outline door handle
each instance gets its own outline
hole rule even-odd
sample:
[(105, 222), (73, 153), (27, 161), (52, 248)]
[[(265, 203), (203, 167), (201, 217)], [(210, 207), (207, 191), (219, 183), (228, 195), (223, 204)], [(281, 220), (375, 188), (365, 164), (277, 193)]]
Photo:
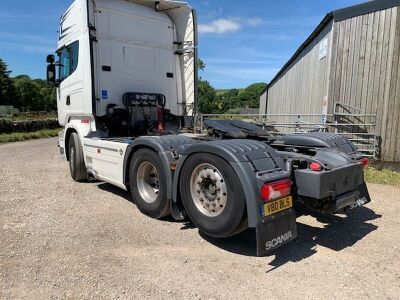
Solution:
[(70, 96), (69, 94), (66, 98), (66, 105), (69, 106), (70, 106)]

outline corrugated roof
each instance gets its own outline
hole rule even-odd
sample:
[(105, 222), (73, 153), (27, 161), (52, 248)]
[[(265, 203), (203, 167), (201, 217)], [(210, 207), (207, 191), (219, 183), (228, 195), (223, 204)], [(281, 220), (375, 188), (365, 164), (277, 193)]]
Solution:
[(297, 50), (294, 54), (270, 82), (268, 85), (269, 86), (273, 85), (285, 71), (296, 59), (301, 53), (314, 39), (325, 27), (332, 19), (336, 22), (362, 15), (371, 13), (395, 7), (400, 5), (400, 0), (375, 0), (345, 8), (337, 10), (331, 12), (326, 15), (318, 26)]

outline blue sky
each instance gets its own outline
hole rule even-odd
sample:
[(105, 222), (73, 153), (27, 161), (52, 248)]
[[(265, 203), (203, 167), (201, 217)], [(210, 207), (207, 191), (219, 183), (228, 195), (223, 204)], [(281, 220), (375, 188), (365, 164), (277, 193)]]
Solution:
[[(201, 77), (208, 80), (215, 88), (231, 88), (244, 87), (255, 82), (268, 82), (277, 72), (329, 11), (364, 2), (359, 0), (282, 0), (278, 1), (260, 0), (235, 1), (231, 0), (194, 0), (189, 2), (197, 9), (199, 28), (199, 52), (200, 56), (206, 64), (206, 70), (201, 73)], [(27, 74), (34, 78), (43, 78), (45, 74), (45, 56), (56, 49), (58, 22), (60, 16), (73, 0), (1, 0), (0, 5), (0, 57), (6, 61), (13, 72), (12, 75)]]

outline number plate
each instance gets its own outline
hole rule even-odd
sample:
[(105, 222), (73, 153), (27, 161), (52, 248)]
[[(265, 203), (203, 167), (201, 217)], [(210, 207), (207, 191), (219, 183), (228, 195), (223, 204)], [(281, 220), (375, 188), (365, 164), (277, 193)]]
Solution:
[(286, 197), (264, 205), (264, 216), (269, 216), (292, 207), (293, 206), (292, 197), (290, 196), (288, 197)]

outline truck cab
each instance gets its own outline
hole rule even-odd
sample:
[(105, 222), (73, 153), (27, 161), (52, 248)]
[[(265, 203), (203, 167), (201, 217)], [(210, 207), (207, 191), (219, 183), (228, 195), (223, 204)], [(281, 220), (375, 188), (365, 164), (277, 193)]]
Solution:
[(164, 110), (177, 117), (189, 116), (193, 115), (196, 92), (196, 73), (195, 63), (197, 52), (195, 13), (187, 3), (172, 1), (128, 1), (124, 0), (106, 1), (98, 0), (94, 1), (76, 0), (61, 17), (60, 22), (58, 48), (56, 52), (55, 77), (51, 78), (57, 86), (58, 116), (61, 125), (66, 125), (73, 118), (92, 118), (107, 128), (107, 117), (113, 109), (124, 108), (123, 95), (129, 92), (159, 94), (165, 96), (165, 105)]

